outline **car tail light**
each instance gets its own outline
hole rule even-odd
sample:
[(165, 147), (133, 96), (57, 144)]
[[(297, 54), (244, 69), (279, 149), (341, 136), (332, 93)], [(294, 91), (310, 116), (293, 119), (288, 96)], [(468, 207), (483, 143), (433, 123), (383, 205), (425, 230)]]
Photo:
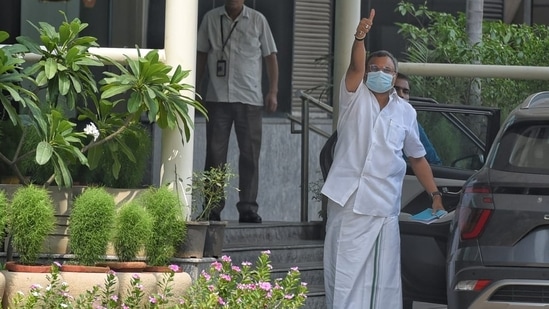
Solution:
[(480, 236), (486, 225), (493, 210), (485, 208), (488, 207), (493, 208), (493, 201), (491, 189), (490, 187), (485, 185), (474, 184), (464, 188), (464, 194), (461, 203), (459, 213), (459, 225), (461, 233), (461, 240), (469, 240), (474, 239)]
[(467, 280), (461, 281), (457, 283), (454, 289), (458, 291), (480, 291), (482, 290), (491, 283), (491, 280), (484, 279), (480, 279), (478, 280)]

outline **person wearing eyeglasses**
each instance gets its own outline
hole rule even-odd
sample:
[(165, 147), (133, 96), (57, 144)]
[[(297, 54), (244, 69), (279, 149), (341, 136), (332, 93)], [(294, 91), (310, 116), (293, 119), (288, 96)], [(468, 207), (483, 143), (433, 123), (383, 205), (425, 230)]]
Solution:
[[(432, 143), (426, 133), (423, 127), (418, 123), (418, 128), (419, 132), (420, 140), (423, 145), (425, 149), (426, 153), (425, 157), (430, 164), (437, 165), (441, 165), (442, 163), (440, 158)], [(408, 76), (404, 74), (399, 72), (395, 81), (394, 89), (396, 90), (398, 96), (399, 96), (409, 102), (410, 96), (410, 84)]]
[(408, 102), (398, 96), (394, 87), (398, 69), (398, 62), (391, 53), (382, 50), (366, 55), (364, 40), (372, 26), (375, 14), (372, 8), (369, 17), (361, 19), (357, 27), (351, 53), (350, 64), (341, 82), (339, 104), (339, 113), (337, 126), (338, 136), (332, 164), (321, 192), (328, 198), (326, 231), (324, 251), (324, 271), (326, 303), (328, 309), (347, 309), (352, 308), (371, 309), (402, 308), (402, 295), (400, 265), (400, 244), (398, 220), (400, 209), (402, 184), (406, 170), (406, 163), (402, 155), (403, 150), (417, 178), (427, 192), (431, 194), (433, 211), (444, 209), (441, 195), (434, 180), (430, 166), (425, 157), (425, 150), (420, 141), (415, 110)]

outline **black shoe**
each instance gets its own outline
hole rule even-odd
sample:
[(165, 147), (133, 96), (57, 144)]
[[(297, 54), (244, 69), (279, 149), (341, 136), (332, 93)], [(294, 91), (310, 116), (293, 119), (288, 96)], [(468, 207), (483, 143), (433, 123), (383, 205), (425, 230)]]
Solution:
[(242, 223), (262, 223), (262, 218), (256, 213), (248, 212), (250, 213), (244, 213), (240, 214), (239, 218), (239, 222)]
[(210, 213), (208, 217), (208, 220), (211, 221), (221, 221), (221, 219), (220, 214), (214, 213)]

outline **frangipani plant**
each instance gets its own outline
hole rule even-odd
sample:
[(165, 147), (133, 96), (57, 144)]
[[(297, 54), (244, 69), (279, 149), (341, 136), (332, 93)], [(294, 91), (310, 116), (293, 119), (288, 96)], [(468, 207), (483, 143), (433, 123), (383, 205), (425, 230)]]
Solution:
[[(79, 35), (88, 26), (77, 18), (70, 21), (66, 19), (57, 29), (48, 23), (42, 22), (32, 26), (39, 32), (40, 41), (36, 42), (28, 37), (17, 37), (18, 44), (0, 47), (0, 101), (12, 125), (20, 128), (20, 140), (17, 148), (10, 153), (0, 146), (0, 162), (9, 167), (22, 183), (29, 183), (20, 170), (21, 161), (34, 157), (35, 164), (52, 166), (52, 177), (45, 182), (46, 186), (54, 182), (60, 186), (72, 187), (71, 165), (82, 165), (94, 169), (103, 157), (114, 152), (121, 152), (130, 160), (135, 160), (131, 150), (119, 136), (122, 131), (131, 129), (132, 125), (139, 122), (141, 115), (146, 114), (149, 121), (157, 123), (161, 129), (178, 129), (182, 136), (182, 142), (188, 141), (194, 123), (188, 112), (191, 107), (202, 113), (206, 113), (202, 105), (194, 99), (195, 94), (191, 86), (182, 82), (190, 73), (179, 66), (173, 68), (161, 61), (158, 51), (154, 50), (142, 56), (138, 51), (138, 59), (126, 58), (126, 65), (91, 53), (89, 48), (98, 46), (96, 37)], [(26, 152), (21, 151), (27, 130), (34, 130), (39, 135), (39, 142)], [(111, 65), (117, 68), (117, 72), (104, 72), (104, 78), (97, 82), (91, 68)], [(39, 60), (30, 66), (21, 56), (25, 53), (33, 53)], [(116, 178), (120, 170), (120, 162), (115, 158), (111, 169)], [(86, 123), (86, 130), (78, 129), (76, 120)], [(0, 31), (0, 43), (10, 36), (5, 32)]]

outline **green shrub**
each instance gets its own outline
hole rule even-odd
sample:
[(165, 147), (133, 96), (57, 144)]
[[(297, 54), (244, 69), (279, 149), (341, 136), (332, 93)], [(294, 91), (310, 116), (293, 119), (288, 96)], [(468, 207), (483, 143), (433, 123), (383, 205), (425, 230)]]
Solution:
[(14, 193), (8, 214), (8, 230), (12, 237), (12, 243), (15, 249), (19, 254), (21, 263), (28, 264), (32, 264), (36, 263), (44, 242), (49, 233), (53, 232), (55, 225), (55, 213), (53, 203), (48, 191), (43, 188), (32, 185), (21, 187)]
[(140, 249), (142, 249), (150, 237), (152, 230), (152, 219), (148, 212), (139, 204), (134, 201), (125, 204), (118, 210), (115, 221), (113, 235), (113, 245), (119, 261), (125, 262), (135, 260)]
[(75, 199), (69, 220), (69, 247), (71, 251), (75, 256), (75, 260), (82, 265), (93, 266), (100, 260), (104, 259), (112, 231), (115, 215), (115, 204), (114, 197), (101, 187), (89, 187), (84, 190), (84, 192)]
[(141, 196), (141, 202), (152, 218), (153, 222), (153, 228), (150, 239), (145, 246), (146, 253), (149, 265), (154, 266), (163, 266), (168, 264), (173, 256), (178, 245), (184, 240), (186, 232), (186, 224), (182, 217), (181, 203), (176, 193), (165, 186), (158, 188), (151, 187), (144, 192)]

